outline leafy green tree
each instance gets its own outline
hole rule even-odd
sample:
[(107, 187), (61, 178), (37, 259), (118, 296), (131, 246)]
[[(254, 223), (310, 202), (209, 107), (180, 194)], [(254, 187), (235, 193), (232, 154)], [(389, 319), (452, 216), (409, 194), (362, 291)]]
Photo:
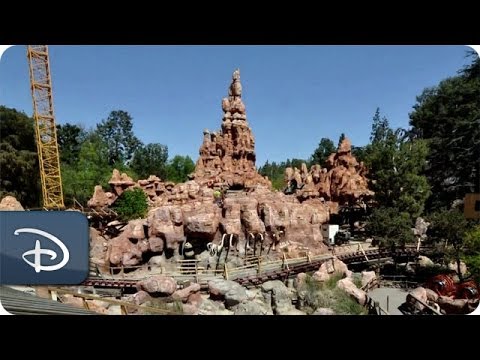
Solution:
[(108, 163), (108, 146), (96, 133), (90, 133), (86, 138), (80, 149), (78, 161), (72, 164), (62, 163), (62, 174), (65, 202), (67, 204), (72, 204), (74, 198), (81, 203), (85, 205), (89, 198), (92, 196), (95, 185), (99, 184), (108, 189), (108, 180), (112, 173), (112, 168)]
[(41, 196), (40, 179), (34, 131), (34, 121), (24, 113), (4, 106), (0, 106), (0, 198), (9, 195), (15, 196), (25, 207), (38, 207), (40, 204)]
[(120, 163), (124, 163), (130, 160), (135, 151), (141, 144), (140, 140), (133, 134), (133, 120), (129, 113), (121, 110), (112, 111), (107, 118), (97, 125), (97, 132), (103, 140), (108, 145), (108, 163), (111, 165), (116, 165)]
[(379, 205), (385, 207), (392, 207), (409, 214), (412, 220), (423, 212), (425, 202), (430, 194), (428, 181), (423, 174), (428, 153), (427, 143), (422, 140), (412, 140), (404, 136), (404, 131), (390, 129), (388, 121), (385, 117), (381, 118), (379, 109), (377, 109), (372, 123), (371, 143), (365, 147), (364, 160), (370, 171), (369, 177), (372, 181), (372, 189), (375, 193), (375, 198)]
[(328, 138), (322, 138), (318, 146), (311, 157), (310, 164), (312, 165), (317, 164), (323, 166), (326, 160), (330, 154), (336, 151), (336, 149), (332, 140)]
[(115, 201), (114, 205), (114, 209), (117, 213), (121, 219), (126, 221), (135, 219), (144, 218), (147, 213), (148, 208), (147, 197), (143, 190), (138, 188), (133, 188), (135, 189), (128, 190), (122, 193), (122, 195)]
[(443, 209), (436, 212), (428, 219), (432, 222), (428, 232), (429, 237), (438, 242), (443, 242), (446, 244), (445, 259), (448, 261), (455, 261), (457, 265), (457, 272), (461, 279), (460, 265), (461, 259), (472, 250), (478, 249), (477, 234), (473, 232), (466, 235), (469, 229), (469, 225), (462, 212), (456, 209), (447, 210)]
[(176, 155), (173, 159), (169, 161), (166, 168), (167, 178), (168, 181), (172, 181), (178, 183), (184, 182), (188, 180), (188, 175), (195, 170), (195, 165), (192, 159), (188, 156), (184, 156)]
[(58, 142), (60, 158), (61, 162), (68, 164), (72, 164), (79, 160), (78, 159), (81, 147), (87, 135), (86, 131), (81, 127), (74, 124), (67, 123), (63, 125), (57, 125), (57, 142)]
[(162, 179), (166, 179), (166, 168), (168, 156), (168, 150), (167, 146), (156, 143), (138, 147), (134, 154), (132, 161), (130, 163), (130, 167), (140, 178), (145, 179), (150, 175), (156, 175)]
[(432, 188), (432, 194), (427, 204), (428, 208), (433, 210), (451, 206), (456, 199), (463, 199), (466, 193), (480, 192), (480, 79), (478, 75), (480, 63), (476, 54), (472, 64), (461, 71), (459, 75), (441, 81), (437, 86), (425, 89), (421, 95), (417, 97), (417, 102), (414, 107), (414, 111), (410, 115), (410, 124), (415, 135), (428, 141), (429, 148), (428, 163), (426, 174)]
[(411, 243), (415, 241), (412, 229), (410, 215), (407, 213), (399, 211), (399, 209), (391, 207), (380, 207), (382, 208), (375, 209), (370, 216), (367, 224), (366, 229), (375, 239), (379, 241), (382, 246), (390, 246), (394, 244), (399, 246), (403, 246), (407, 243)]

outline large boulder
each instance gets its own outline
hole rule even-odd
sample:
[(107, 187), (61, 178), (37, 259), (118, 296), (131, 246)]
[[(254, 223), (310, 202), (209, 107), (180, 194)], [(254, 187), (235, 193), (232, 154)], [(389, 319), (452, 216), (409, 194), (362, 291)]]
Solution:
[[(460, 271), (462, 275), (466, 275), (467, 271), (467, 267), (465, 263), (462, 260), (460, 263)], [(456, 262), (452, 262), (448, 264), (448, 267), (449, 269), (458, 273), (458, 269), (457, 264)]]
[(157, 275), (155, 276), (151, 276), (144, 280), (139, 281), (136, 285), (138, 291), (142, 290), (147, 292), (150, 294), (168, 295), (172, 295), (176, 290), (177, 284), (174, 278), (162, 275)]
[(467, 314), (473, 311), (478, 305), (478, 300), (458, 299), (453, 299), (449, 297), (443, 296), (439, 296), (437, 302), (441, 309), (447, 314)]
[(364, 271), (361, 273), (362, 277), (361, 281), (362, 287), (362, 288), (371, 282), (373, 282), (376, 278), (376, 273), (373, 271)]
[(192, 283), (191, 285), (180, 290), (174, 291), (176, 292), (172, 294), (172, 298), (176, 300), (180, 300), (184, 302), (186, 302), (190, 295), (199, 291), (200, 291), (200, 284), (196, 283)]
[(270, 307), (264, 303), (263, 302), (255, 301), (249, 301), (237, 305), (231, 309), (233, 310), (235, 315), (273, 315), (273, 313)]
[(334, 259), (324, 262), (320, 267), (318, 271), (313, 274), (313, 279), (317, 281), (323, 282), (329, 280), (332, 276), (336, 274), (340, 274), (343, 276), (351, 277), (351, 273), (348, 269), (347, 265), (340, 260), (335, 257)]
[(280, 315), (285, 315), (295, 310), (295, 309), (292, 303), (292, 294), (291, 290), (287, 288), (283, 282), (279, 280), (274, 280), (272, 281), (268, 281), (262, 284), (261, 287), (265, 300), (266, 304), (272, 304), (272, 308), (275, 314)]
[(145, 291), (141, 290), (134, 294), (133, 293), (131, 300), (137, 305), (141, 305), (151, 300), (151, 296)]
[(212, 299), (220, 299), (225, 300), (225, 304), (227, 308), (234, 306), (248, 299), (246, 289), (237, 283), (233, 281), (218, 278), (208, 281), (209, 292)]
[(417, 260), (417, 262), (418, 266), (422, 268), (431, 267), (435, 265), (433, 261), (427, 257), (425, 256), (420, 255)]
[(344, 278), (337, 282), (337, 287), (343, 290), (348, 294), (354, 298), (360, 305), (365, 305), (367, 296), (364, 290), (358, 289), (351, 279), (352, 278)]
[(24, 209), (20, 202), (14, 197), (12, 196), (5, 196), (0, 202), (0, 211), (23, 211)]
[(235, 313), (234, 312), (226, 309), (223, 303), (211, 300), (212, 299), (205, 299), (199, 304), (198, 309), (198, 314), (201, 315), (232, 315)]
[(407, 303), (414, 303), (415, 308), (416, 308), (421, 311), (424, 310), (425, 306), (416, 301), (411, 297), (414, 297), (420, 300), (425, 303), (427, 303), (428, 299), (427, 292), (425, 288), (421, 287), (418, 287), (414, 289), (408, 294), (406, 299)]

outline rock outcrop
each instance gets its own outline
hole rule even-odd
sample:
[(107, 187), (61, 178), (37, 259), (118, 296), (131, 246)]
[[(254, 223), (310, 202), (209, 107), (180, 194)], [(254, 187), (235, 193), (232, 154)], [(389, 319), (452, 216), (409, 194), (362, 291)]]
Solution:
[(0, 211), (23, 211), (24, 209), (20, 202), (14, 197), (12, 196), (5, 196), (0, 202)]
[(368, 189), (368, 179), (366, 178), (367, 170), (363, 162), (358, 163), (351, 151), (351, 141), (346, 137), (339, 145), (336, 153), (332, 153), (327, 159), (323, 167), (320, 165), (313, 165), (309, 172), (306, 165), (302, 164), (301, 169), (293, 168), (287, 168), (285, 171), (285, 180), (289, 189), (302, 201), (308, 199), (321, 198), (330, 205), (331, 211), (333, 214), (340, 204), (358, 204), (363, 205), (373, 197), (374, 193)]
[[(331, 214), (338, 211), (339, 205), (349, 201), (365, 199), (374, 194), (367, 189), (366, 168), (352, 157), (350, 141), (346, 139), (340, 145), (337, 152), (330, 156), (323, 169), (318, 165), (313, 166), (309, 172), (305, 164), (299, 169), (286, 169), (286, 180), (291, 186), (293, 181), (298, 185), (294, 194), (288, 195), (282, 192), (272, 191), (270, 181), (258, 173), (255, 166), (255, 141), (247, 120), (245, 104), (242, 99), (242, 86), (240, 82), (240, 72), (236, 70), (229, 88), (228, 96), (222, 100), (223, 119), (220, 131), (212, 133), (206, 130), (194, 173), (190, 174), (188, 182), (176, 184), (164, 181), (153, 175), (146, 179), (135, 182), (127, 175), (115, 170), (109, 182), (110, 188), (108, 192), (97, 186), (88, 205), (96, 209), (110, 207), (125, 191), (141, 187), (147, 196), (150, 208), (147, 219), (129, 224), (121, 234), (109, 241), (107, 258), (113, 266), (136, 266), (146, 258), (169, 252), (167, 258), (185, 255), (196, 256), (204, 252), (212, 258), (226, 248), (240, 255), (266, 253), (294, 257), (319, 254), (328, 250), (321, 235), (321, 224), (328, 222)], [(212, 263), (207, 258), (205, 264)]]
[(213, 186), (222, 188), (252, 188), (260, 184), (270, 187), (272, 183), (257, 172), (255, 165), (256, 158), (254, 137), (247, 121), (246, 108), (242, 100), (242, 86), (240, 80), (240, 72), (237, 68), (233, 74), (228, 96), (222, 100), (223, 119), (221, 131), (213, 132), (205, 129), (203, 142), (199, 152), (200, 156), (197, 162), (194, 175), (195, 180), (201, 185)]

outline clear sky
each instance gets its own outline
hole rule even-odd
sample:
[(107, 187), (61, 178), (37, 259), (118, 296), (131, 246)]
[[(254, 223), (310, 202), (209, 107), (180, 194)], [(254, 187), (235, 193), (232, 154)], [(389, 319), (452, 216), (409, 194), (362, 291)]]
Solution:
[[(240, 68), (244, 102), (247, 109), (247, 117), (256, 139), (257, 167), (267, 160), (280, 161), (289, 158), (309, 158), (322, 137), (329, 137), (336, 143), (342, 131), (358, 146), (368, 143), (373, 114), (378, 106), (394, 127), (408, 127), (408, 117), (416, 98), (425, 87), (436, 85), (440, 80), (453, 75), (469, 61), (465, 57), (468, 47), (462, 46), (49, 46), (56, 118), (58, 123), (78, 123), (91, 128), (114, 110), (126, 110), (133, 116), (135, 133), (144, 143), (157, 142), (168, 145), (170, 158), (177, 154), (192, 156), (195, 162), (202, 139), (202, 129), (219, 130), (222, 116), (221, 99), (226, 96), (234, 68)], [(33, 114), (25, 46), (15, 46), (5, 52), (0, 63), (0, 104)]]

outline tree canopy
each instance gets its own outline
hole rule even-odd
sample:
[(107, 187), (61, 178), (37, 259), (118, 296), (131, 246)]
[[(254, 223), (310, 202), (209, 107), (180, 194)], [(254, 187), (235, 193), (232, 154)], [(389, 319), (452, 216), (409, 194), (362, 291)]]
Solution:
[(15, 109), (11, 109), (0, 105), (0, 198), (9, 195), (15, 196), (25, 207), (36, 207), (40, 206), (41, 197), (40, 180), (38, 161), (34, 131), (34, 121), (24, 113), (19, 112)]
[(157, 143), (153, 143), (145, 146), (139, 146), (134, 153), (130, 166), (132, 170), (136, 173), (139, 178), (147, 178), (151, 175), (156, 175), (162, 179), (166, 179), (167, 168), (168, 150), (167, 146)]
[(120, 163), (124, 163), (130, 160), (135, 151), (141, 145), (141, 141), (134, 135), (133, 128), (133, 120), (128, 112), (121, 110), (117, 110), (111, 112), (107, 118), (97, 125), (97, 132), (98, 134), (108, 146), (108, 163), (112, 165)]
[(417, 102), (414, 107), (414, 111), (410, 115), (410, 123), (412, 127), (412, 132), (419, 138), (427, 140), (430, 152), (427, 157), (428, 163), (426, 174), (432, 189), (432, 195), (427, 204), (430, 210), (434, 210), (451, 206), (455, 200), (462, 200), (466, 193), (480, 192), (480, 77), (478, 76), (479, 60), (476, 56), (472, 63), (461, 71), (459, 75), (443, 80), (436, 86), (425, 89), (421, 95), (417, 97)]
[[(326, 160), (330, 154), (336, 152), (336, 149), (334, 144), (332, 140), (328, 138), (322, 138), (318, 146), (314, 151), (313, 155), (311, 156), (310, 163), (311, 165), (318, 164), (322, 166), (323, 166)], [(342, 133), (343, 137), (345, 137), (344, 133), (343, 135)]]

